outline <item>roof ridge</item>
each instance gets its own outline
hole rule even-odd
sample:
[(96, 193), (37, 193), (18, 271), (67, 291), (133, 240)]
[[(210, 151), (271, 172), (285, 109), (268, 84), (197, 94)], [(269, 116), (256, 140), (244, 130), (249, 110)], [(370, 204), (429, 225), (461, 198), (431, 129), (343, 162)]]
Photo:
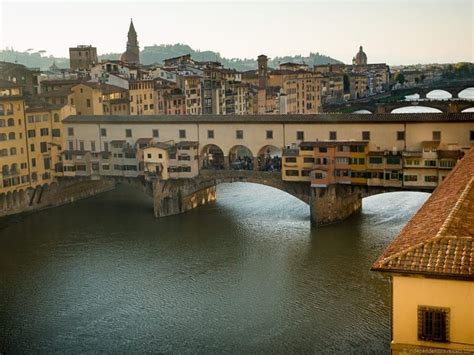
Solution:
[[(429, 243), (433, 243), (440, 240), (444, 238), (462, 239), (458, 237), (445, 235), (445, 233), (453, 219), (456, 212), (458, 212), (466, 198), (471, 189), (474, 184), (474, 176), (472, 176), (466, 186), (461, 193), (459, 198), (454, 205), (443, 223), (435, 236), (427, 239), (414, 245), (408, 247), (381, 260), (379, 264), (385, 264), (397, 258), (417, 249), (425, 244)], [(456, 171), (460, 164), (456, 164), (458, 165), (453, 169), (452, 174)]]

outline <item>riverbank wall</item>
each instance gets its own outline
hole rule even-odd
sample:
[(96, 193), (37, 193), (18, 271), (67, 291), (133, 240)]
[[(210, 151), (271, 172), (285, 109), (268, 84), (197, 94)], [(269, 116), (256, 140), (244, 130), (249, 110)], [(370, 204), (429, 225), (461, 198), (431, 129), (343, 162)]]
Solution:
[(107, 179), (93, 180), (87, 179), (81, 180), (76, 178), (72, 179), (62, 178), (61, 179), (48, 185), (37, 186), (36, 188), (30, 188), (0, 195), (0, 218), (3, 217), (22, 213), (35, 211), (58, 206), (96, 195), (103, 192), (109, 191), (115, 188), (115, 181)]

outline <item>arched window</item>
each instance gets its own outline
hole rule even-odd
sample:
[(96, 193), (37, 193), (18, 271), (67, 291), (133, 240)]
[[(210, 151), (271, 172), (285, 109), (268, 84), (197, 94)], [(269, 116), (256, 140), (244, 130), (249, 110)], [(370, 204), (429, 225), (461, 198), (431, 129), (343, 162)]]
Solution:
[(16, 155), (17, 153), (17, 149), (15, 147), (11, 147), (13, 148), (10, 148), (10, 155)]
[(13, 118), (9, 118), (8, 121), (8, 126), (14, 126), (15, 122), (14, 124), (14, 119)]
[(0, 133), (0, 141), (6, 141), (7, 139), (7, 135), (4, 133)]
[(13, 163), (12, 165), (11, 163), (11, 174), (17, 174), (19, 172), (18, 169), (18, 165), (17, 163)]
[(8, 156), (8, 151), (7, 149), (3, 149), (1, 150), (0, 151), (0, 157), (7, 156)]
[(8, 139), (11, 140), (15, 140), (16, 137), (15, 132), (10, 132), (8, 135)]
[(5, 127), (5, 120), (4, 119), (0, 119), (0, 127)]
[(56, 112), (53, 116), (54, 122), (59, 122), (59, 114), (57, 113)]
[(7, 165), (3, 165), (2, 168), (2, 172), (3, 176), (8, 176), (9, 174), (9, 166)]
[(2, 104), (0, 104), (0, 115), (4, 115), (4, 105)]

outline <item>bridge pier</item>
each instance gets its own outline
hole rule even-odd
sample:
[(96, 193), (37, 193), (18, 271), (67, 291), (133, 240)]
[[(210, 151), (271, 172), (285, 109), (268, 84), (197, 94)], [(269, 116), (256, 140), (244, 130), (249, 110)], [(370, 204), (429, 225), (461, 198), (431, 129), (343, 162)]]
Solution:
[(322, 226), (339, 222), (347, 218), (361, 208), (363, 193), (359, 186), (335, 184), (327, 187), (312, 187), (310, 195), (310, 204), (311, 222), (312, 226)]
[(153, 187), (154, 213), (155, 217), (164, 217), (174, 215), (188, 211), (197, 207), (216, 201), (216, 190), (215, 183), (211, 182), (208, 182), (204, 185), (192, 179), (181, 179), (179, 180), (168, 180), (164, 181), (156, 180)]

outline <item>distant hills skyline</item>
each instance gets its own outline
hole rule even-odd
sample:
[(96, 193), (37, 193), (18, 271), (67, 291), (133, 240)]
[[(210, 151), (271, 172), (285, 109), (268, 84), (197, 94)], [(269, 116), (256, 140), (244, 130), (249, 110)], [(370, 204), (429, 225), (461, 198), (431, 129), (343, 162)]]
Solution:
[[(198, 61), (218, 61), (222, 63), (224, 67), (244, 71), (257, 69), (257, 63), (256, 58), (226, 58), (221, 56), (219, 52), (215, 52), (211, 50), (196, 50), (186, 44), (176, 43), (178, 44), (166, 44), (149, 46), (145, 46), (140, 53), (140, 60), (142, 64), (161, 64), (165, 59), (187, 54), (191, 54), (192, 58)], [(69, 68), (69, 58), (63, 57), (48, 56), (46, 51), (27, 51), (21, 52), (12, 48), (0, 50), (0, 60), (10, 62), (14, 62), (30, 67), (38, 67), (42, 70), (46, 70), (54, 63), (60, 68)], [(308, 64), (311, 67), (315, 65), (344, 63), (330, 56), (311, 51), (308, 56), (300, 55), (275, 57), (269, 59), (269, 67), (277, 67), (279, 63), (289, 62), (302, 63)], [(121, 53), (106, 53), (99, 55), (99, 60), (110, 59), (118, 59)]]

